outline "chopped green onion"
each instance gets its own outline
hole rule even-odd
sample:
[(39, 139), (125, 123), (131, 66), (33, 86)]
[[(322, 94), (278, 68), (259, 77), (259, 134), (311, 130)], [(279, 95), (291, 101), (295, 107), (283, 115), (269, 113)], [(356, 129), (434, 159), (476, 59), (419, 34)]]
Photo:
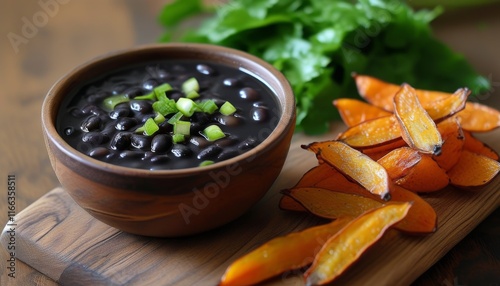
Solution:
[(172, 139), (172, 140), (174, 144), (181, 142), (183, 142), (185, 140), (185, 136), (182, 134), (173, 134)]
[(203, 130), (203, 134), (206, 139), (210, 141), (215, 141), (217, 140), (225, 137), (225, 135), (224, 133), (219, 126), (215, 125), (210, 125)]
[(189, 92), (194, 91), (198, 92), (199, 90), (199, 84), (196, 78), (192, 77), (193, 78), (190, 78), (184, 82), (183, 81), (182, 88), (181, 86), (183, 92), (186, 94), (191, 93)]
[(121, 103), (128, 102), (131, 100), (126, 96), (124, 95), (113, 95), (115, 96), (111, 96), (104, 99), (102, 103), (104, 108), (110, 111), (114, 109), (115, 106)]
[(154, 92), (151, 92), (151, 93), (145, 95), (137, 96), (133, 99), (140, 100), (155, 100), (156, 98)]
[(144, 133), (145, 128), (143, 127), (145, 126), (140, 126), (142, 127), (139, 127), (133, 132), (138, 133)]
[(198, 105), (200, 109), (204, 112), (209, 114), (213, 114), (218, 108), (218, 107), (213, 100), (207, 100), (200, 102)]
[(157, 124), (161, 124), (162, 123), (166, 120), (165, 118), (162, 114), (158, 113), (157, 114), (154, 119), (154, 120)]
[(178, 112), (175, 101), (172, 99), (166, 99), (168, 100), (163, 100), (154, 102), (152, 106), (153, 110), (165, 116), (169, 114)]
[(174, 125), (173, 130), (174, 134), (190, 135), (190, 131), (191, 123), (192, 122), (179, 120), (180, 121), (175, 122)]
[(206, 161), (202, 161), (199, 165), (200, 167), (202, 166), (206, 166), (214, 164), (214, 161), (210, 160), (204, 160)]
[(175, 114), (167, 121), (168, 123), (173, 125), (174, 123), (178, 121), (184, 116), (181, 112), (178, 112)]
[(193, 114), (198, 108), (195, 102), (191, 99), (182, 97), (177, 100), (176, 105), (177, 109), (183, 114), (188, 117), (192, 116)]
[(166, 83), (164, 83), (154, 88), (153, 91), (155, 94), (158, 101), (167, 100), (166, 92), (170, 90), (172, 90), (172, 86), (170, 84)]
[(186, 95), (187, 98), (191, 99), (195, 99), (200, 97), (200, 95), (197, 91), (191, 90), (193, 91), (188, 92)]
[(148, 118), (150, 119), (147, 119), (143, 127), (144, 127), (144, 134), (150, 136), (157, 132), (159, 129), (159, 127), (153, 118)]
[(220, 113), (224, 115), (230, 115), (236, 112), (236, 108), (228, 101), (226, 101), (220, 108)]

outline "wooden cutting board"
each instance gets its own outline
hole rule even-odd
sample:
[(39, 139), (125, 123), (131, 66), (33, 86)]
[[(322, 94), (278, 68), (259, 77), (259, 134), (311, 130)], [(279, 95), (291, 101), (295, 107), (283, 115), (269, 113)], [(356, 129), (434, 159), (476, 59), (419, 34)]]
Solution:
[[(301, 144), (330, 139), (345, 127), (337, 123), (329, 134), (319, 137), (312, 137), (296, 134), (293, 140), (289, 155), (281, 174), (270, 191), (258, 204), (242, 217), (223, 227), (197, 236), (169, 239), (143, 237), (127, 234), (112, 228), (94, 219), (79, 207), (61, 187), (51, 191), (16, 216), (16, 257), (61, 284), (74, 285), (216, 285), (230, 263), (239, 257), (272, 238), (311, 226), (325, 221), (306, 214), (286, 212), (278, 209), (279, 190), (291, 186), (309, 169), (317, 163), (313, 154), (300, 148)], [(478, 192), (464, 192), (451, 187), (424, 197), (438, 211), (439, 227), (436, 233), (426, 236), (407, 236), (391, 230), (352, 267), (343, 275), (336, 285), (408, 285), (436, 262), (487, 216), (498, 207), (500, 200), (500, 176)], [(302, 285), (301, 271), (295, 270), (265, 282), (270, 285)], [(494, 149), (500, 150), (500, 132), (496, 131), (480, 137)], [(5, 228), (1, 238), (2, 244), (7, 246), (8, 236)]]

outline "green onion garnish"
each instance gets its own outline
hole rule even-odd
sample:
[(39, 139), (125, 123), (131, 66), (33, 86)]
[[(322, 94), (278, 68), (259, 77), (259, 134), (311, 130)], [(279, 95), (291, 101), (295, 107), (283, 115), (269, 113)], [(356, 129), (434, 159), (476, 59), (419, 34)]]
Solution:
[(220, 108), (219, 112), (224, 115), (230, 115), (236, 112), (236, 108), (228, 101), (226, 101)]
[(140, 100), (155, 100), (156, 98), (155, 94), (153, 93), (155, 92), (151, 92), (151, 93), (145, 95), (137, 96), (133, 99)]
[(153, 118), (148, 118), (150, 119), (147, 119), (143, 127), (144, 127), (144, 134), (150, 136), (157, 132), (159, 129), (159, 127)]
[(168, 123), (173, 125), (174, 123), (178, 121), (184, 116), (181, 112), (178, 112), (175, 114), (167, 121)]
[(184, 121), (180, 120), (174, 123), (174, 125), (173, 130), (174, 134), (180, 134), (189, 136), (190, 135), (190, 131), (191, 123), (188, 121)]
[(114, 109), (115, 106), (121, 103), (128, 102), (131, 100), (126, 96), (124, 95), (113, 95), (115, 96), (111, 96), (104, 99), (102, 104), (104, 108), (110, 111)]
[(183, 92), (186, 94), (191, 93), (189, 92), (194, 91), (198, 92), (199, 90), (199, 84), (196, 78), (192, 77), (193, 78), (190, 78), (184, 82), (183, 81), (182, 88), (181, 86)]
[(153, 110), (165, 116), (169, 114), (178, 112), (175, 101), (172, 99), (167, 99), (165, 100), (157, 101), (152, 104), (152, 106)]
[(206, 166), (214, 164), (214, 161), (210, 160), (204, 160), (206, 161), (202, 161), (199, 165), (200, 166)]
[(166, 92), (170, 90), (172, 90), (172, 86), (170, 84), (166, 83), (164, 83), (154, 88), (153, 91), (155, 94), (158, 101), (167, 100)]
[(159, 124), (163, 123), (166, 119), (165, 118), (162, 114), (158, 113), (157, 114), (154, 119), (155, 123)]
[(215, 125), (210, 125), (203, 130), (203, 134), (206, 139), (210, 141), (215, 141), (217, 140), (225, 137), (225, 133), (223, 132), (219, 126)]
[(192, 116), (193, 114), (198, 108), (196, 104), (192, 99), (186, 98), (179, 98), (176, 103), (176, 106), (179, 111), (183, 114), (188, 117)]
[(198, 104), (199, 108), (204, 112), (209, 114), (213, 114), (218, 108), (218, 107), (213, 100), (204, 100)]
[(187, 98), (191, 99), (195, 99), (200, 97), (200, 94), (196, 91), (193, 90), (193, 91), (188, 92), (186, 95)]
[(172, 140), (174, 144), (181, 142), (183, 142), (185, 140), (185, 136), (182, 134), (173, 134), (172, 139)]

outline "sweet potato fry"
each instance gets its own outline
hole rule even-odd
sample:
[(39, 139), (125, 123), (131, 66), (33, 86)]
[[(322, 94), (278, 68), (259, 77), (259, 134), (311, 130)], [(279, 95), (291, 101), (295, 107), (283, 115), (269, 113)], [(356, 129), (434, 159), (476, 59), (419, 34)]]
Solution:
[(452, 169), (448, 171), (448, 176), (450, 177), (451, 183), (454, 186), (461, 189), (467, 189), (472, 190), (489, 183), (500, 171), (500, 162), (497, 161), (485, 156), (471, 152), (467, 150), (463, 150), (458, 162)]
[(497, 152), (493, 149), (475, 137), (474, 137), (472, 133), (468, 131), (464, 131), (463, 133), (465, 137), (464, 145), (463, 148), (472, 152), (486, 156), (494, 160), (499, 160), (499, 156)]
[(443, 140), (442, 151), (440, 156), (434, 155), (432, 157), (437, 163), (441, 168), (447, 171), (453, 167), (457, 163), (465, 143), (465, 136), (458, 121), (457, 117), (451, 117), (437, 124), (437, 127), (441, 135)]
[[(393, 99), (395, 95), (401, 88), (401, 86), (383, 81), (379, 79), (365, 75), (359, 75), (355, 74), (354, 77), (359, 95), (373, 105), (381, 108), (387, 111), (393, 112), (394, 110)], [(445, 98), (449, 97), (450, 93), (435, 91), (421, 90), (417, 89), (416, 92), (418, 98), (422, 105), (427, 106), (428, 103)]]
[(407, 175), (394, 181), (398, 185), (406, 189), (416, 192), (431, 192), (441, 190), (449, 184), (450, 180), (445, 170), (440, 167), (439, 166), (436, 161), (434, 161), (430, 155), (421, 154), (421, 160), (410, 169)]
[(376, 161), (380, 164), (386, 169), (390, 178), (394, 181), (404, 177), (419, 163), (422, 157), (417, 150), (407, 147), (402, 147), (393, 150), (378, 160)]
[(382, 206), (382, 202), (356, 194), (340, 192), (316, 187), (301, 187), (282, 191), (285, 195), (289, 196), (298, 202), (307, 210), (311, 213), (324, 218), (333, 219), (344, 217), (356, 217), (369, 210)]
[(467, 102), (464, 110), (459, 113), (460, 122), (463, 129), (472, 132), (485, 132), (490, 131), (500, 126), (500, 111), (482, 104), (473, 102)]
[(282, 237), (278, 237), (271, 240), (233, 262), (227, 269), (220, 282), (219, 286), (238, 285), (253, 285), (284, 272), (309, 265), (323, 244), (332, 236), (342, 229), (352, 218), (341, 218), (327, 224), (308, 228), (300, 232), (292, 233)]
[(279, 203), (279, 208), (282, 210), (291, 211), (302, 212), (306, 212), (307, 210), (299, 202), (288, 196), (284, 195), (282, 196), (281, 197)]
[(316, 156), (323, 160), (360, 184), (368, 191), (379, 196), (385, 200), (390, 200), (390, 192), (393, 186), (392, 182), (383, 166), (357, 150), (340, 141), (326, 141), (324, 142), (316, 142), (302, 147), (316, 153)]
[(409, 147), (406, 143), (402, 138), (398, 138), (398, 139), (391, 141), (387, 143), (378, 145), (374, 147), (360, 149), (360, 151), (367, 155), (374, 160), (378, 160), (393, 150), (402, 147)]
[(395, 115), (398, 120), (402, 137), (409, 146), (418, 150), (421, 152), (431, 154), (438, 154), (441, 152), (442, 140), (441, 136), (437, 128), (435, 123), (419, 102), (414, 89), (410, 86), (404, 83), (401, 90), (395, 95), (394, 99)]
[(432, 101), (425, 103), (426, 104), (421, 103), (422, 106), (432, 119), (436, 122), (438, 122), (454, 115), (461, 111), (465, 108), (467, 99), (471, 91), (466, 88), (460, 88), (454, 93), (447, 97), (442, 98), (438, 100)]
[(359, 100), (355, 99), (346, 98), (342, 98), (333, 101), (333, 105), (337, 108), (342, 119), (345, 124), (349, 127), (356, 125), (365, 121), (377, 118), (391, 115), (392, 113), (375, 106)]
[(337, 137), (337, 139), (355, 148), (372, 148), (381, 145), (388, 144), (401, 138), (401, 130), (395, 115), (391, 115), (366, 121), (351, 127)]
[(353, 263), (372, 245), (378, 241), (389, 227), (401, 220), (405, 217), (411, 207), (411, 203), (391, 203), (366, 213), (350, 222), (336, 234), (327, 241), (316, 256), (311, 266), (304, 275), (307, 285), (320, 285), (325, 284), (335, 279), (341, 274)]
[[(428, 234), (436, 231), (437, 215), (432, 206), (415, 193), (396, 185), (391, 193), (391, 201), (402, 202), (413, 202), (413, 205), (405, 218), (394, 227), (400, 231), (411, 234)], [(331, 174), (311, 185), (305, 187), (314, 187), (333, 191), (362, 196), (384, 203), (381, 198), (368, 192), (359, 184), (350, 180), (334, 168), (327, 164), (321, 164), (314, 168), (324, 168), (323, 173), (328, 172)], [(314, 210), (319, 217), (334, 219), (335, 217), (328, 208), (319, 208)], [(309, 211), (301, 205), (303, 209), (291, 209), (301, 211)], [(291, 197), (283, 196), (285, 198), (293, 200)], [(330, 168), (330, 171), (326, 168)]]

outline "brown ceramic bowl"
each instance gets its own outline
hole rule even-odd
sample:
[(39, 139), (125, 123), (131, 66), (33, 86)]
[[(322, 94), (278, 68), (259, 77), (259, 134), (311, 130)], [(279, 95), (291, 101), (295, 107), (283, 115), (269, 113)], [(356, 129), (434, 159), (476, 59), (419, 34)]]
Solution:
[[(95, 59), (76, 68), (57, 82), (48, 93), (42, 106), (42, 122), (46, 145), (52, 166), (62, 186), (80, 206), (97, 219), (111, 226), (129, 233), (149, 236), (170, 237), (195, 234), (221, 226), (239, 217), (263, 197), (280, 173), (288, 152), (295, 125), (295, 105), (293, 93), (287, 80), (280, 72), (260, 59), (239, 51), (218, 46), (195, 44), (164, 44), (140, 47), (108, 54)], [(55, 126), (56, 118), (61, 102), (68, 93), (80, 84), (121, 67), (146, 61), (166, 59), (197, 59), (245, 69), (259, 78), (271, 88), (275, 94), (280, 112), (277, 126), (263, 142), (249, 151), (238, 156), (209, 166), (174, 170), (154, 171), (124, 167), (99, 161), (81, 153), (70, 146), (58, 133)]]

